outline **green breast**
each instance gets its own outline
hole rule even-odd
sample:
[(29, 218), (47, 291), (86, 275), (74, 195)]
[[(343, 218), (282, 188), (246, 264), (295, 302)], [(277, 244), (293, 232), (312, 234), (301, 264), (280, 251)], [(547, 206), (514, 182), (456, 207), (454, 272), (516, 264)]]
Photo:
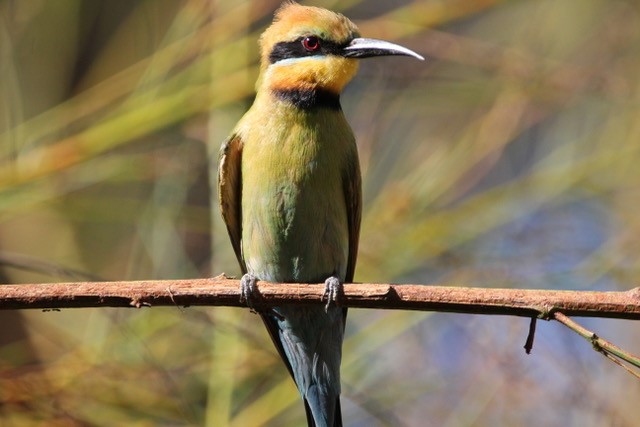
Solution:
[(291, 282), (321, 282), (334, 273), (344, 280), (347, 265), (349, 234), (343, 180), (345, 167), (355, 149), (355, 142), (351, 131), (341, 111), (319, 109), (313, 112), (279, 111), (260, 120), (249, 121), (254, 125), (243, 130), (244, 147), (242, 158), (242, 250), (247, 269), (262, 280)]

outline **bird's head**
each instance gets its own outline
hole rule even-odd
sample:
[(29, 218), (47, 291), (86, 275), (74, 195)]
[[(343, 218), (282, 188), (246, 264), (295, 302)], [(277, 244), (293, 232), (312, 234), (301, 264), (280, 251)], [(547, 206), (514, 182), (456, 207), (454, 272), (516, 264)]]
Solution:
[(282, 90), (310, 90), (321, 89), (338, 95), (357, 72), (359, 58), (389, 55), (397, 55), (412, 56), (422, 60), (420, 55), (404, 47), (380, 40), (361, 38), (357, 28), (351, 21), (341, 14), (315, 7), (306, 7), (293, 2), (286, 2), (277, 10), (273, 24), (260, 37), (261, 57), (261, 74), (257, 84), (257, 90), (266, 85), (269, 89)]

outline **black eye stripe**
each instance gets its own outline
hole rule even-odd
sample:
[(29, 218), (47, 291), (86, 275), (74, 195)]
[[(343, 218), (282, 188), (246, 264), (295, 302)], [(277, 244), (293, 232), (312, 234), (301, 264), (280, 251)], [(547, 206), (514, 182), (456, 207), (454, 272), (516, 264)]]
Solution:
[(270, 53), (269, 58), (270, 63), (274, 63), (286, 59), (307, 57), (310, 56), (329, 55), (331, 54), (341, 56), (343, 55), (343, 50), (346, 44), (342, 44), (340, 45), (334, 42), (318, 38), (320, 45), (320, 49), (313, 51), (309, 51), (305, 49), (302, 42), (306, 36), (289, 42), (280, 42), (275, 44)]

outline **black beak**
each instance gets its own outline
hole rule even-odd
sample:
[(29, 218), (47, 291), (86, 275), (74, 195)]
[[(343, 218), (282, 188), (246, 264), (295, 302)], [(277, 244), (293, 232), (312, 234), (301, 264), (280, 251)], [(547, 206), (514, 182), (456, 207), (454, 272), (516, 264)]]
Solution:
[(382, 40), (363, 38), (355, 38), (343, 50), (343, 56), (349, 58), (362, 58), (393, 55), (410, 56), (421, 60), (425, 60), (422, 56), (411, 50), (402, 46)]

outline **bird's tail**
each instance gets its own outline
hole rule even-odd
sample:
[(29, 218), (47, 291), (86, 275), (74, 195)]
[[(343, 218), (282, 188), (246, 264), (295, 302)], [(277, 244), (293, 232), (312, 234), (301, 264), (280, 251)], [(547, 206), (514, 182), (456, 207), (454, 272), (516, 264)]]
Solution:
[[(330, 427), (343, 427), (342, 420), (341, 409), (340, 404), (340, 400), (339, 395), (336, 399), (334, 414), (334, 418), (333, 425), (330, 425)], [(309, 427), (317, 427), (315, 422), (311, 408), (307, 399), (304, 399), (305, 409), (306, 413), (307, 425)]]
[(262, 317), (271, 337), (297, 386), (304, 401), (308, 426), (319, 427), (333, 427), (342, 426), (340, 402), (340, 363), (342, 342), (347, 309), (332, 307), (326, 312), (324, 307), (290, 307), (278, 307), (274, 309), (278, 316), (263, 313)]

